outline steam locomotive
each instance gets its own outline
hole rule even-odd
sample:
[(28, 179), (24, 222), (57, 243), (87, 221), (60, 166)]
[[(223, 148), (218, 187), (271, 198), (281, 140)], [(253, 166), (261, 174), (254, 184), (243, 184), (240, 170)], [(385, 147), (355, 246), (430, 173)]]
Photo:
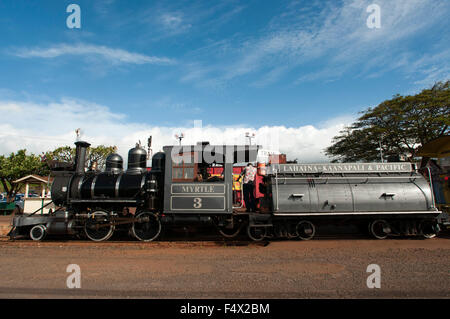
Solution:
[[(435, 237), (439, 230), (437, 218), (441, 212), (435, 206), (432, 191), (426, 179), (413, 168), (412, 164), (404, 162), (388, 163), (291, 164), (271, 164), (257, 172), (262, 177), (256, 186), (263, 197), (259, 198), (259, 209), (255, 212), (247, 212), (240, 204), (233, 202), (233, 166), (238, 163), (255, 162), (260, 145), (211, 145), (207, 142), (184, 146), (166, 146), (151, 158), (151, 169), (147, 167), (147, 151), (139, 145), (129, 150), (126, 171), (121, 155), (111, 154), (107, 157), (105, 171), (85, 170), (86, 154), (89, 143), (78, 140), (76, 144), (76, 155), (74, 164), (57, 162), (52, 165), (53, 182), (51, 191), (52, 201), (59, 208), (47, 215), (32, 215), (15, 216), (10, 234), (11, 239), (25, 237), (40, 241), (47, 235), (69, 235), (88, 238), (94, 241), (105, 241), (118, 231), (124, 231), (141, 241), (151, 241), (157, 239), (162, 229), (174, 226), (209, 225), (216, 227), (219, 233), (226, 238), (233, 238), (245, 229), (249, 238), (255, 241), (273, 238), (292, 238), (308, 240), (315, 236), (317, 228), (330, 223), (350, 224), (360, 226), (379, 240), (396, 235), (417, 235), (429, 238)], [(211, 175), (212, 170), (220, 173)]]

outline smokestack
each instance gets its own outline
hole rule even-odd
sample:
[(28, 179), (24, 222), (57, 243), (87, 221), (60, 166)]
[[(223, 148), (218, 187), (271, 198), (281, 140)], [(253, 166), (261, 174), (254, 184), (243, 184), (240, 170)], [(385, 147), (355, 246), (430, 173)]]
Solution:
[(75, 156), (76, 173), (80, 174), (84, 174), (85, 170), (86, 154), (87, 146), (88, 148), (91, 144), (88, 143), (83, 141), (78, 141), (75, 143), (76, 147), (76, 158)]

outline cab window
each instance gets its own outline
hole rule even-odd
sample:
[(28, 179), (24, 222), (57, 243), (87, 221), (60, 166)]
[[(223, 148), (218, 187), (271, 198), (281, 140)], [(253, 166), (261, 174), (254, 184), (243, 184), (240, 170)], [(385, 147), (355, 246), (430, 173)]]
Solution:
[(197, 171), (194, 182), (205, 182), (209, 183), (214, 182), (223, 182), (224, 180), (224, 166), (221, 164), (212, 163), (212, 164), (203, 163), (199, 163)]
[(186, 153), (174, 155), (172, 167), (172, 178), (173, 182), (193, 182), (197, 172), (197, 166), (194, 160), (194, 153), (192, 152), (190, 153)]

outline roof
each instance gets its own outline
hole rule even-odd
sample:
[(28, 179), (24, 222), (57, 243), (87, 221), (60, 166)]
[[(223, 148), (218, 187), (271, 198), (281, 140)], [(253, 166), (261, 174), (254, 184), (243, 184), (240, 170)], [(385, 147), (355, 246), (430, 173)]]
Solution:
[(450, 136), (446, 135), (433, 140), (425, 144), (421, 147), (419, 149), (417, 153), (418, 156), (434, 158), (450, 157)]
[[(178, 154), (201, 151), (206, 153), (211, 152), (213, 157), (219, 156), (223, 158), (222, 163), (225, 159), (225, 161), (231, 161), (232, 164), (239, 163), (255, 162), (258, 154), (258, 150), (261, 149), (261, 145), (213, 145), (204, 143), (206, 144), (188, 145), (172, 145), (164, 146), (163, 149), (166, 153), (169, 152), (178, 152)], [(230, 154), (234, 154), (231, 157)]]
[(21, 178), (14, 181), (13, 183), (36, 183), (40, 184), (42, 183), (47, 184), (52, 182), (53, 180), (53, 178), (48, 176), (42, 176), (33, 174)]

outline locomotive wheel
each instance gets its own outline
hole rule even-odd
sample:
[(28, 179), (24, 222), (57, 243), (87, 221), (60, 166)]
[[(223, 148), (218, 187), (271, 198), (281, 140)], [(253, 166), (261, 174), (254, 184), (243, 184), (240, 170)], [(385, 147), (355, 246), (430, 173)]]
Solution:
[(239, 227), (235, 227), (231, 229), (223, 228), (219, 228), (219, 230), (218, 230), (221, 235), (226, 238), (235, 238), (240, 232), (242, 228), (241, 226)]
[(433, 238), (437, 236), (438, 229), (438, 225), (437, 225), (431, 221), (422, 221), (420, 225), (421, 230), (423, 238), (429, 239)]
[(233, 238), (237, 236), (240, 232), (243, 227), (243, 224), (241, 223), (234, 222), (233, 227), (234, 228), (218, 227), (219, 234), (220, 233), (223, 237), (228, 238)]
[(131, 230), (134, 237), (141, 241), (145, 241), (147, 242), (152, 241), (158, 237), (161, 231), (161, 223), (159, 219), (155, 214), (148, 212), (142, 212), (137, 215), (136, 220), (133, 224)]
[(377, 239), (386, 239), (388, 235), (390, 232), (390, 227), (388, 223), (384, 220), (376, 220), (370, 223), (370, 231), (372, 235), (373, 236)]
[(40, 241), (44, 239), (47, 233), (46, 231), (46, 227), (43, 225), (37, 225), (33, 227), (32, 227), (30, 231), (30, 238), (35, 241)]
[(314, 224), (309, 221), (301, 221), (297, 224), (296, 229), (297, 235), (299, 239), (304, 240), (309, 240), (313, 238), (316, 232), (316, 228), (315, 228)]
[(250, 224), (247, 228), (247, 233), (250, 239), (251, 239), (254, 241), (261, 241), (266, 237), (266, 233), (267, 233), (266, 227), (250, 226)]
[(93, 241), (99, 242), (108, 240), (113, 234), (116, 227), (112, 224), (108, 213), (104, 211), (96, 211), (91, 213), (84, 226), (84, 230), (87, 237)]

